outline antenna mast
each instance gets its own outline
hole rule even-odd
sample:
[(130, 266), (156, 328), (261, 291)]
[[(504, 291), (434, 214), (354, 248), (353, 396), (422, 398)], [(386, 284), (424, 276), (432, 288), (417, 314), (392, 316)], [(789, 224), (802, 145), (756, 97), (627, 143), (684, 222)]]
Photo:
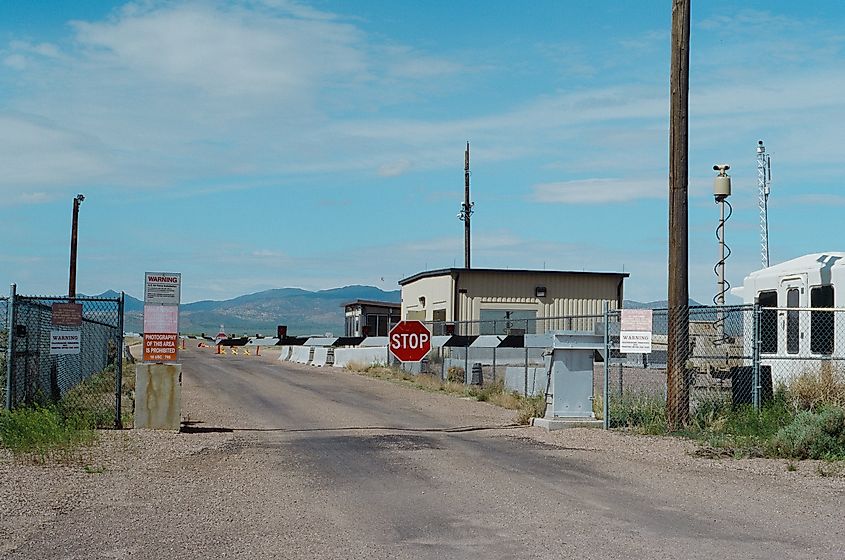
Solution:
[(762, 140), (759, 140), (757, 150), (757, 162), (759, 197), (760, 231), (761, 249), (761, 260), (762, 268), (768, 268), (770, 263), (769, 257), (768, 234), (768, 214), (767, 209), (770, 190), (771, 174), (771, 164), (769, 155), (767, 154)]
[(473, 208), (474, 204), (470, 200), (470, 172), (469, 167), (470, 155), (469, 142), (467, 142), (465, 154), (465, 198), (457, 217), (465, 223), (465, 268), (470, 269), (471, 258), (470, 247), (471, 242), (470, 227), (470, 218), (473, 213)]

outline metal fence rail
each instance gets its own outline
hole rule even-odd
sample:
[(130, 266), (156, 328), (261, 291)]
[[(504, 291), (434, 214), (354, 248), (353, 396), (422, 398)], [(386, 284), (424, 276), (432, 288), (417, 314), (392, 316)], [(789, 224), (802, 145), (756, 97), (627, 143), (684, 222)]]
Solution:
[[(33, 297), (16, 295), (14, 288), (8, 302), (8, 358), (5, 370), (8, 378), (6, 401), (7, 409), (22, 405), (58, 403), (71, 413), (77, 410), (92, 418), (85, 418), (100, 426), (112, 423), (120, 427), (120, 382), (122, 375), (122, 350), (123, 344), (122, 321), (123, 309), (122, 298), (66, 297)], [(80, 325), (70, 326), (55, 322), (53, 314), (54, 304), (81, 304), (82, 315)], [(79, 333), (78, 349), (67, 353), (58, 352), (52, 339), (64, 332)]]

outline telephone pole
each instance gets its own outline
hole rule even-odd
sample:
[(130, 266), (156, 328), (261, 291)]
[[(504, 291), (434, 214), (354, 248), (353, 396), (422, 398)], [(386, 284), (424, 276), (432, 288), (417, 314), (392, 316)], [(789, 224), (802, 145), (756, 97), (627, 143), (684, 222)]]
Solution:
[(82, 201), (84, 201), (84, 195), (78, 194), (73, 200), (72, 228), (71, 235), (70, 255), (69, 276), (69, 286), (68, 295), (70, 299), (75, 298), (76, 294), (76, 279), (77, 257), (77, 240), (78, 222), (79, 208)]
[(690, 0), (673, 0), (672, 9), (671, 65), (670, 88), (670, 142), (668, 295), (667, 418), (669, 430), (675, 431), (687, 425), (689, 417), (689, 388), (686, 363), (689, 351), (688, 222), (688, 111), (690, 20)]
[(470, 219), (473, 212), (474, 203), (470, 202), (470, 171), (469, 167), (470, 157), (470, 152), (469, 143), (467, 141), (465, 155), (465, 198), (457, 217), (464, 222), (465, 238), (465, 268), (468, 269), (471, 267), (471, 244)]

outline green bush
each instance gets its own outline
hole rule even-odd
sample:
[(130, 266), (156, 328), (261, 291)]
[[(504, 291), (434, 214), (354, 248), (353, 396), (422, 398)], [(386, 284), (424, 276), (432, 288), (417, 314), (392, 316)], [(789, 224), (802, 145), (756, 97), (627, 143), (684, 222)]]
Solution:
[(816, 413), (809, 411), (804, 411), (796, 415), (792, 422), (780, 429), (772, 438), (769, 447), (769, 451), (772, 455), (794, 459), (823, 459), (830, 460), (845, 459), (845, 409), (838, 407), (828, 407)]
[(644, 392), (625, 392), (621, 395), (611, 395), (609, 399), (609, 405), (610, 427), (627, 428), (639, 432), (649, 434), (658, 434), (666, 432), (667, 428), (665, 400), (660, 395)]
[(92, 440), (94, 435), (82, 419), (74, 417), (65, 417), (57, 407), (45, 407), (35, 406), (0, 412), (0, 443), (15, 453), (35, 453), (43, 459), (49, 451), (56, 449), (67, 450)]

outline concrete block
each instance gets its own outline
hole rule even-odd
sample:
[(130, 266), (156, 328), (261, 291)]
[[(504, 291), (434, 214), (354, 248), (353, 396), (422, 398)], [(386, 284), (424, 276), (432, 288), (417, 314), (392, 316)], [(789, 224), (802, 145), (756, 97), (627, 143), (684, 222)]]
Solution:
[(581, 418), (570, 418), (557, 417), (553, 418), (532, 418), (532, 425), (543, 429), (547, 431), (553, 431), (571, 428), (602, 428), (604, 423), (600, 420)]
[(149, 364), (137, 364), (136, 371), (135, 413), (134, 418), (135, 428), (146, 429), (179, 431), (181, 426), (181, 364)]
[(387, 346), (381, 347), (351, 348), (336, 348), (334, 351), (334, 358), (333, 367), (345, 367), (353, 362), (360, 365), (368, 365), (385, 364), (387, 360)]
[(314, 347), (313, 353), (313, 357), (311, 361), (311, 366), (321, 367), (325, 366), (327, 362), (328, 358), (328, 347)]

